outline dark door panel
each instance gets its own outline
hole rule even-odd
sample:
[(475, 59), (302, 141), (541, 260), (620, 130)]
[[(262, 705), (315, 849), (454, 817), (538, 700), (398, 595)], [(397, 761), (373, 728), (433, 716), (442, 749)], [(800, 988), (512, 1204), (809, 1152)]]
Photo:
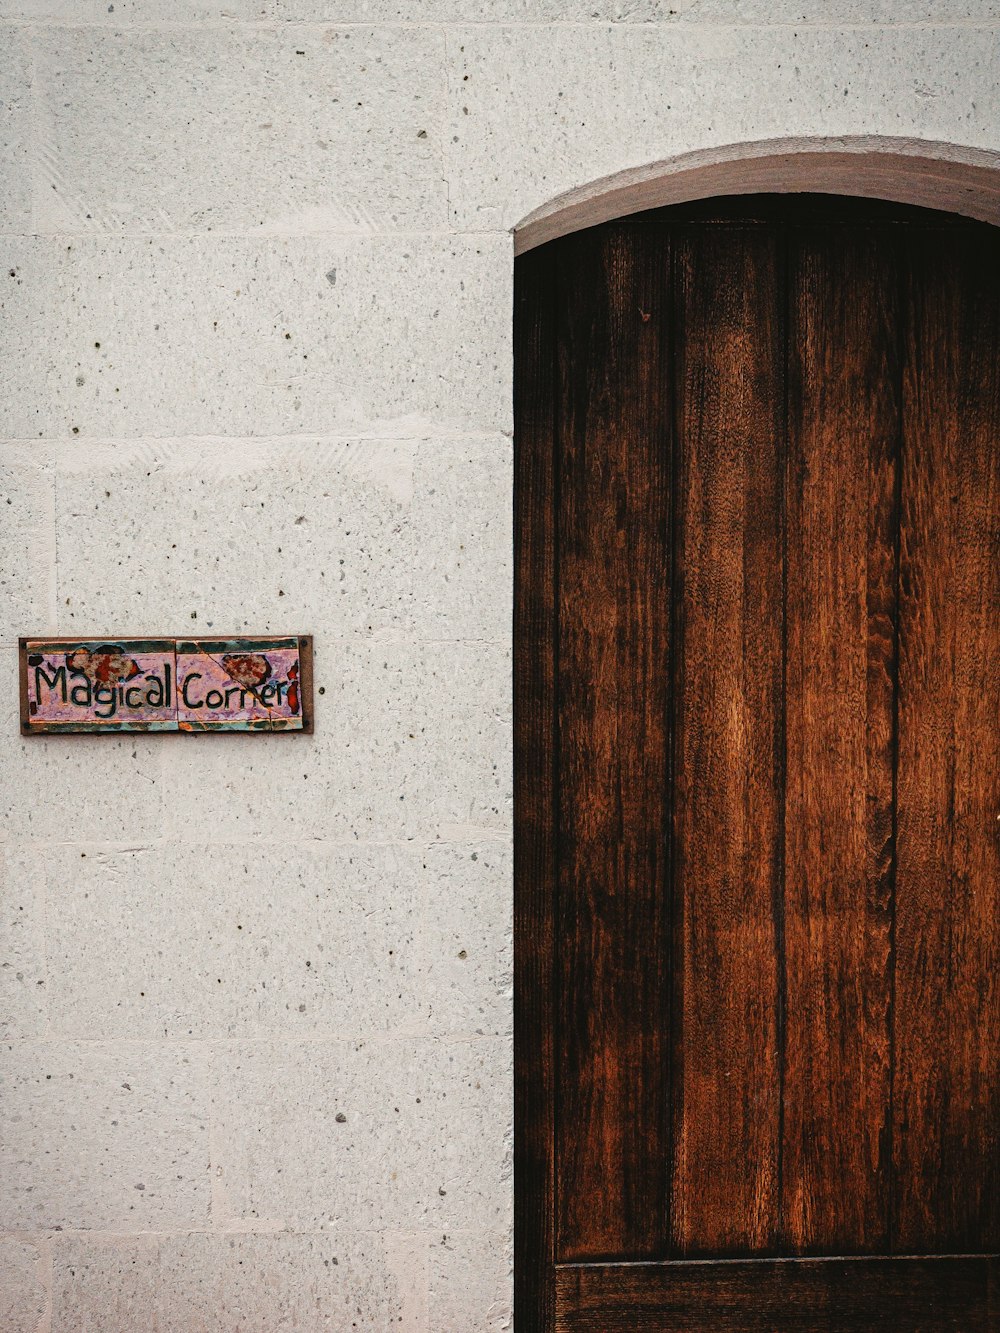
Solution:
[(985, 1329), (991, 1316), (1000, 1215), (1000, 246), (993, 228), (915, 209), (808, 197), (719, 201), (641, 215), (559, 240), (517, 260), (515, 308), (515, 1294), (519, 1329)]

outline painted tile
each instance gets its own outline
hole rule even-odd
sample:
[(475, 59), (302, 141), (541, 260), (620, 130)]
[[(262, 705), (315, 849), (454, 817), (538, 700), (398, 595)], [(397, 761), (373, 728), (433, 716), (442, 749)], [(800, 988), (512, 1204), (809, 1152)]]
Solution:
[(181, 731), (243, 730), (304, 730), (302, 664), (298, 638), (261, 641), (229, 640), (177, 641), (178, 724)]
[(97, 641), (22, 640), (22, 730), (29, 732), (93, 731), (177, 731), (175, 644), (173, 640)]
[(98, 641), (21, 639), (20, 646), (21, 667), (21, 720), (23, 733), (153, 731), (211, 732), (226, 731), (311, 731), (311, 638), (292, 637), (213, 640), (144, 640)]

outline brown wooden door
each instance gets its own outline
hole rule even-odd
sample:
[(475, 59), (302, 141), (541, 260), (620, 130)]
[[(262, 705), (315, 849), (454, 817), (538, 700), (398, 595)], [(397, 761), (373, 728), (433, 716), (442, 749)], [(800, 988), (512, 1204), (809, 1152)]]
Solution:
[(1000, 247), (997, 230), (931, 213), (857, 201), (801, 197), (714, 202), (642, 215), (565, 238), (518, 259), (516, 274), (516, 853), (516, 1322), (519, 1333), (618, 1330), (953, 1330), (1000, 1329), (1000, 686)]

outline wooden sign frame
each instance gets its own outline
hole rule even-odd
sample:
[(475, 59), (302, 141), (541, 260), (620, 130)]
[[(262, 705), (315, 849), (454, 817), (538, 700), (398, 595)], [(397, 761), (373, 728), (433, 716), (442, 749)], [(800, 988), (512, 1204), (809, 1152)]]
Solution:
[[(119, 734), (123, 733), (304, 735), (314, 732), (312, 635), (233, 636), (148, 638), (119, 636), (61, 637), (39, 635), (19, 638), (20, 729), (23, 736)], [(161, 694), (173, 701), (161, 703), (162, 716), (131, 721), (121, 716), (112, 702), (110, 715), (97, 717), (92, 710), (79, 720), (39, 720), (31, 712), (32, 702), (29, 684), (30, 656), (38, 653), (95, 654), (117, 650), (130, 657), (162, 656), (174, 664), (173, 681), (166, 681)], [(204, 656), (211, 668), (222, 672), (223, 660), (261, 656), (269, 652), (297, 652), (298, 675), (294, 683), (298, 713), (267, 716), (269, 689), (282, 699), (282, 685), (252, 683), (238, 676), (227, 677), (230, 688), (222, 692), (225, 705), (231, 705), (230, 695), (245, 703), (247, 695), (253, 700), (248, 716), (224, 716), (218, 711), (204, 723), (196, 713), (206, 702), (188, 698), (185, 680), (178, 679), (176, 664), (180, 657)], [(88, 693), (85, 676), (79, 670), (77, 687)], [(114, 681), (121, 698), (128, 684)], [(135, 684), (128, 693), (134, 694), (141, 686)]]

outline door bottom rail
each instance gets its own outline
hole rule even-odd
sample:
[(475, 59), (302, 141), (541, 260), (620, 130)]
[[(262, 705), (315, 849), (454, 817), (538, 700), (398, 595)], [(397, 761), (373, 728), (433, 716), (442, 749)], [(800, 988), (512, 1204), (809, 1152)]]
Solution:
[(574, 1263), (555, 1266), (555, 1333), (749, 1333), (916, 1333), (995, 1333), (1000, 1326), (1000, 1255), (946, 1255), (940, 1256), (846, 1257), (706, 1260), (678, 1260), (638, 1263)]

